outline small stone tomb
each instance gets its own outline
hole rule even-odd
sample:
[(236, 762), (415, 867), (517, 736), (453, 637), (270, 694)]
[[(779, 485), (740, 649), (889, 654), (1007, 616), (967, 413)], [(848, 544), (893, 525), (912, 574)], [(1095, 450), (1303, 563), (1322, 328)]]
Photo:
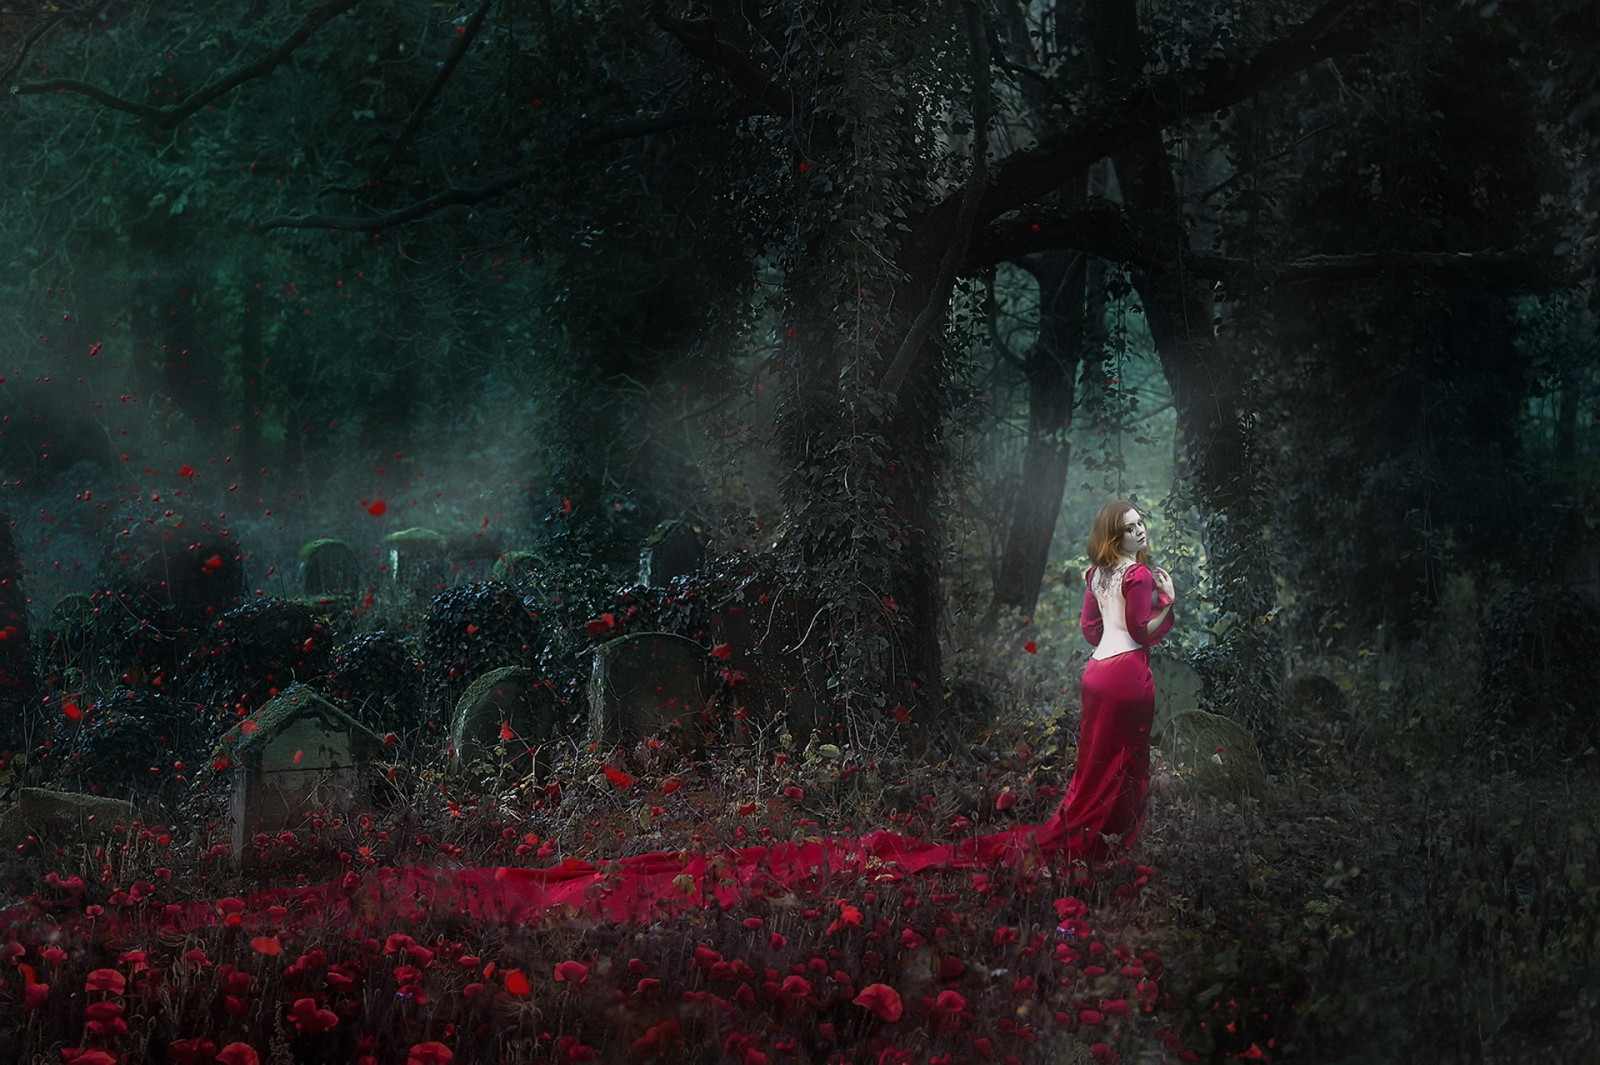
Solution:
[(559, 725), (555, 696), (549, 685), (526, 666), (506, 666), (482, 675), (472, 683), (455, 706), (450, 734), (454, 755), (462, 765), (505, 762), (503, 768), (514, 768), (536, 776), (549, 761), (529, 754), (556, 737)]
[(246, 845), (258, 834), (300, 829), (313, 811), (326, 810), (349, 814), (363, 797), (362, 767), (377, 759), (383, 747), (382, 739), (311, 688), (296, 683), (225, 734), (218, 753), (232, 764), (233, 786), (231, 805), (232, 842), (236, 861), (246, 858)]
[(590, 736), (605, 745), (625, 744), (676, 727), (684, 731), (692, 744), (704, 740), (709, 689), (707, 651), (693, 640), (667, 633), (649, 632), (626, 635), (595, 647), (588, 691)]

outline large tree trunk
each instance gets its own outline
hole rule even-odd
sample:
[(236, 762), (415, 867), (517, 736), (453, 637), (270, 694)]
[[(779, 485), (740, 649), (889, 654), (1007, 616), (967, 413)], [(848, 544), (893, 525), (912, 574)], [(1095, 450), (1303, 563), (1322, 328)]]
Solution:
[(799, 643), (794, 684), (824, 688), (808, 692), (817, 709), (819, 727), (837, 739), (859, 742), (898, 718), (895, 707), (906, 707), (918, 723), (932, 723), (942, 695), (942, 666), (939, 642), (941, 536), (936, 514), (941, 472), (937, 377), (928, 358), (918, 358), (896, 400), (857, 375), (889, 361), (883, 340), (853, 352), (817, 341), (838, 331), (838, 323), (807, 308), (831, 306), (819, 296), (813, 303), (797, 290), (795, 338), (787, 357), (789, 373), (778, 441), (785, 461), (786, 546), (803, 585), (797, 600)]
[(1087, 254), (1052, 250), (1025, 264), (1037, 281), (1039, 290), (1039, 337), (1024, 363), (1028, 401), (1028, 428), (1019, 486), (1010, 519), (994, 595), (995, 610), (1013, 609), (1026, 616), (1033, 614), (1045, 573), (1070, 467), (1070, 431), (1075, 397), (1075, 378), (1084, 352), (1094, 344), (1103, 285)]
[(882, 94), (883, 73), (912, 59), (895, 41), (903, 12), (895, 3), (867, 3), (849, 34), (832, 43), (842, 74), (839, 99), (852, 101), (853, 110), (811, 130), (806, 153), (842, 196), (819, 197), (797, 224), (809, 232), (806, 242), (786, 264), (785, 396), (779, 414), (778, 443), (785, 468), (786, 545), (801, 585), (797, 682), (814, 686), (821, 724), (849, 742), (871, 741), (908, 720), (913, 728), (934, 723), (944, 700), (940, 637), (942, 536), (937, 514), (943, 474), (944, 360), (928, 329), (948, 306), (945, 247), (903, 247), (900, 230), (883, 222), (915, 207), (928, 179), (919, 162), (918, 105)]
[(1137, 285), (1177, 409), (1180, 493), (1198, 512), (1212, 598), (1218, 610), (1218, 642), (1207, 656), (1215, 668), (1207, 671), (1212, 696), (1220, 709), (1254, 729), (1265, 748), (1271, 745), (1285, 680), (1281, 636), (1273, 622), (1276, 599), (1271, 536), (1271, 498), (1261, 458), (1250, 387), (1251, 368), (1241, 356), (1242, 345), (1218, 338), (1211, 323), (1215, 310), (1209, 293), (1178, 276), (1151, 273)]

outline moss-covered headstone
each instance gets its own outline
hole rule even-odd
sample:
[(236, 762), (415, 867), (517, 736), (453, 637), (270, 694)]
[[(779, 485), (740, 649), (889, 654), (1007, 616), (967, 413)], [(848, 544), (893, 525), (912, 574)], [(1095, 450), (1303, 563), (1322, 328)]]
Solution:
[(1193, 667), (1181, 659), (1160, 653), (1149, 656), (1156, 696), (1156, 706), (1152, 732), (1152, 742), (1160, 744), (1169, 731), (1173, 717), (1180, 712), (1201, 708), (1202, 679)]
[(1168, 724), (1162, 747), (1177, 765), (1179, 780), (1198, 793), (1212, 798), (1227, 799), (1265, 795), (1271, 785), (1263, 769), (1258, 748), (1250, 731), (1231, 719), (1196, 709), (1175, 712)]
[(32, 835), (41, 845), (78, 843), (112, 834), (118, 825), (125, 826), (136, 820), (137, 812), (133, 804), (124, 800), (102, 796), (30, 787), (20, 789), (15, 801), (0, 811), (0, 845), (9, 851)]

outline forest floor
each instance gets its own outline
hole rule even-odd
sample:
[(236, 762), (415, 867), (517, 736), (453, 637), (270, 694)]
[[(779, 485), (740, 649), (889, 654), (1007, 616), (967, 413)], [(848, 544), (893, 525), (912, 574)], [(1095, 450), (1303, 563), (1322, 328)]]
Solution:
[[(1600, 1033), (1600, 842), (1594, 818), (1600, 787), (1582, 758), (1514, 772), (1441, 740), (1436, 721), (1387, 719), (1358, 701), (1341, 721), (1288, 721), (1269, 787), (1258, 795), (1209, 796), (1158, 751), (1149, 823), (1133, 859), (1099, 871), (955, 871), (882, 883), (854, 875), (815, 879), (788, 894), (625, 929), (571, 913), (515, 928), (443, 913), (419, 919), (375, 914), (358, 926), (312, 925), (251, 893), (392, 867), (542, 866), (682, 849), (710, 851), (806, 837), (856, 838), (878, 828), (943, 841), (1044, 821), (1059, 801), (1071, 766), (1071, 718), (1014, 721), (944, 755), (783, 754), (751, 747), (689, 753), (641, 743), (622, 772), (604, 772), (592, 751), (577, 749), (541, 784), (397, 768), (387, 794), (365, 814), (320, 816), (297, 832), (258, 840), (247, 872), (235, 869), (221, 816), (118, 825), (98, 841), (24, 841), (3, 871), (5, 895), (44, 901), (50, 913), (10, 909), (0, 987), (0, 1033), (22, 1062), (324, 1062), (653, 1061), (759, 1062), (1588, 1061)], [(161, 907), (198, 901), (218, 906), (214, 924), (177, 932), (160, 924)]]

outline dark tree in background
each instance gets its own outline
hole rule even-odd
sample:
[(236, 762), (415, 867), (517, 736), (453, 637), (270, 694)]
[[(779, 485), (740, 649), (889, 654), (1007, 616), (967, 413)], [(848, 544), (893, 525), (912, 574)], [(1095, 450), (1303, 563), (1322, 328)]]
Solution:
[[(1206, 552), (1204, 593), (1225, 710), (1269, 730), (1284, 665), (1280, 580), (1319, 639), (1331, 625), (1415, 632), (1449, 570), (1494, 577), (1519, 556), (1515, 517), (1538, 505), (1594, 506), (1572, 477), (1593, 452), (1594, 390), (1578, 359), (1593, 281), (1593, 72), (1592, 5), (1568, 2), (1554, 21), (1486, 4), (992, 2), (735, 3), (344, 0), (288, 5), (236, 2), (5, 13), (5, 177), (3, 289), (21, 326), (3, 342), (11, 418), (0, 441), (8, 482), (32, 493), (159, 494), (245, 514), (288, 542), (336, 532), (365, 543), (420, 516), (448, 519), (452, 535), (534, 540), (550, 559), (620, 571), (638, 538), (661, 519), (693, 517), (729, 545), (774, 544), (778, 599), (795, 618), (795, 675), (830, 720), (861, 736), (904, 714), (935, 719), (944, 695), (945, 520), (961, 471), (951, 461), (967, 381), (994, 359), (978, 282), (998, 263), (1020, 263), (1036, 281), (1037, 342), (1021, 357), (1028, 439), (992, 596), (996, 611), (1032, 613), (1072, 461), (1066, 438), (1122, 285), (1139, 301), (1177, 412), (1179, 477), (1169, 509), (1192, 514)], [(1559, 462), (1529, 451), (1528, 402), (1559, 397)]]

